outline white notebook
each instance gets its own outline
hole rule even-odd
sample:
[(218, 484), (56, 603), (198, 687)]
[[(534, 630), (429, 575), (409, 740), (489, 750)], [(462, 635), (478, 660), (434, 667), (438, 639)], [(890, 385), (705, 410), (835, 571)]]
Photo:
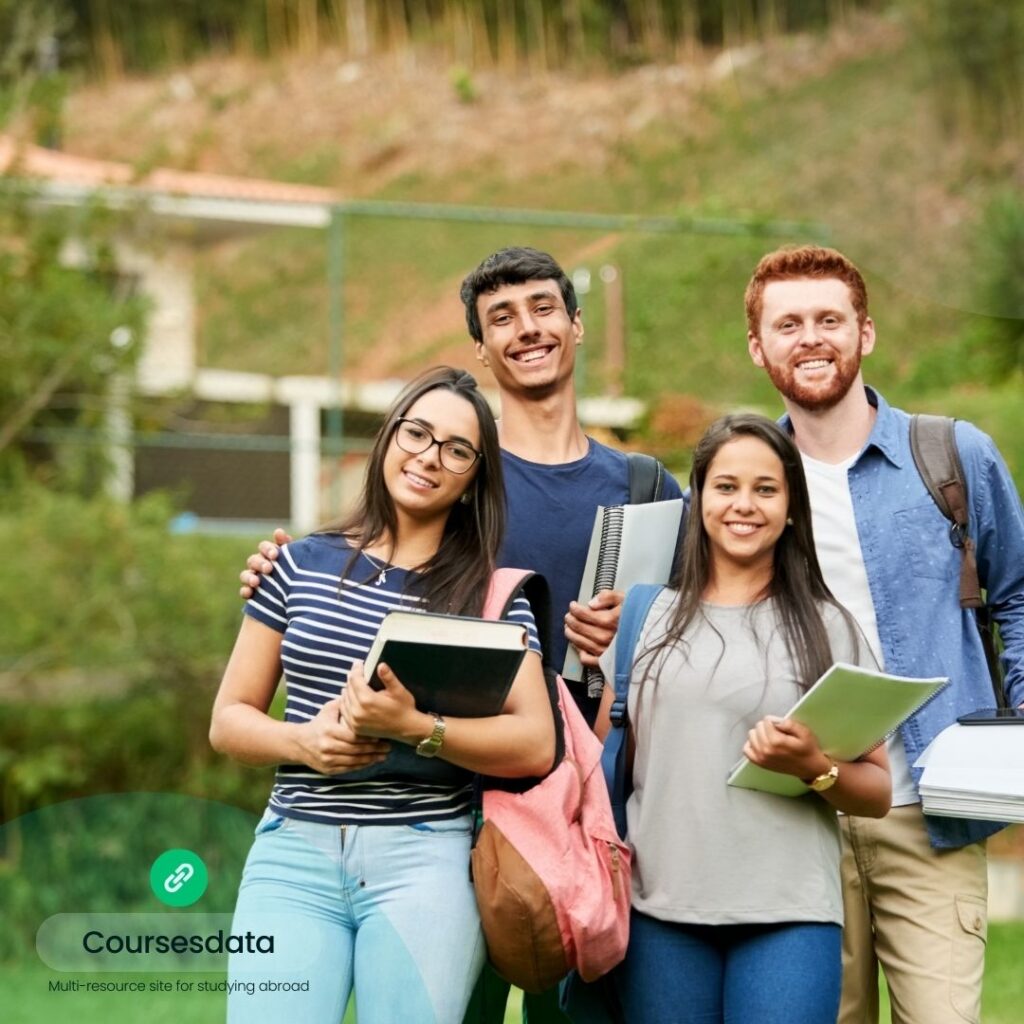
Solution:
[(968, 726), (953, 724), (940, 733), (921, 754), (914, 766), (924, 768), (919, 786), (924, 812), (944, 816), (1003, 821), (1024, 821), (1024, 728), (1012, 725)]
[[(581, 604), (586, 604), (600, 591), (610, 589), (625, 590), (638, 583), (666, 584), (671, 574), (683, 511), (683, 498), (666, 501), (598, 507), (578, 599)], [(569, 645), (562, 673), (565, 678), (579, 681), (583, 678), (584, 670), (574, 646)]]

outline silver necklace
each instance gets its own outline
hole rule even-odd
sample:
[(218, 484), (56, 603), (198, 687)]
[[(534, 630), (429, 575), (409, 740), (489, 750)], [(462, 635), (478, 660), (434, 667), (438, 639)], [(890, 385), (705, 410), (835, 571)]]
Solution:
[(386, 577), (388, 572), (396, 566), (391, 565), (387, 565), (377, 561), (364, 550), (361, 553), (365, 559), (369, 562), (374, 569), (378, 570), (378, 576), (375, 582), (375, 586), (380, 586), (386, 583)]

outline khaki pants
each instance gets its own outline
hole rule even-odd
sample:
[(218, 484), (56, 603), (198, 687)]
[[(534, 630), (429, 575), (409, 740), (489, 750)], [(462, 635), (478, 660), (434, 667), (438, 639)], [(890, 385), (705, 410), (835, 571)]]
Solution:
[(929, 844), (920, 804), (894, 808), (883, 820), (840, 816), (843, 844), (842, 871), (844, 900), (843, 985), (839, 1024), (875, 1024), (878, 1020), (878, 968), (881, 964), (889, 988), (893, 1024), (959, 1024), (979, 1021), (987, 925), (987, 873), (984, 841), (956, 850), (935, 850)]

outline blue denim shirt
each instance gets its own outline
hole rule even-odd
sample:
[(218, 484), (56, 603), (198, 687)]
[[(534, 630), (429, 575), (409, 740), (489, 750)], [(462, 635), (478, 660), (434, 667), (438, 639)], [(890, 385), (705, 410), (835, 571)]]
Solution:
[[(912, 765), (930, 741), (961, 714), (994, 703), (989, 673), (972, 611), (959, 608), (960, 551), (951, 544), (949, 523), (932, 500), (914, 464), (909, 438), (910, 414), (890, 407), (876, 391), (864, 389), (878, 416), (865, 448), (847, 471), (853, 505), (887, 672), (911, 676), (949, 676), (950, 684), (903, 725), (900, 731), (916, 786), (922, 773)], [(1008, 698), (1013, 705), (1024, 703), (1024, 510), (1010, 474), (991, 439), (968, 422), (957, 421), (955, 433), (969, 493), (969, 532), (976, 544), (979, 575), (1005, 646), (1003, 657)], [(958, 847), (990, 835), (1004, 826), (997, 823), (927, 816), (930, 840), (935, 847)]]

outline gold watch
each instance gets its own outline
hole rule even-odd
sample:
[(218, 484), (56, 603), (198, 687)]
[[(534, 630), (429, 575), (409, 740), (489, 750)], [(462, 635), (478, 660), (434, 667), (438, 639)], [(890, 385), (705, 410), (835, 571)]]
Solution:
[(444, 740), (446, 724), (442, 716), (436, 713), (431, 712), (434, 719), (434, 725), (431, 734), (416, 745), (415, 750), (417, 755), (425, 757), (435, 757), (440, 750)]
[(830, 768), (825, 772), (810, 780), (805, 780), (805, 784), (812, 790), (816, 792), (822, 792), (831, 788), (837, 782), (839, 775), (839, 766), (833, 759), (829, 758), (830, 762)]

